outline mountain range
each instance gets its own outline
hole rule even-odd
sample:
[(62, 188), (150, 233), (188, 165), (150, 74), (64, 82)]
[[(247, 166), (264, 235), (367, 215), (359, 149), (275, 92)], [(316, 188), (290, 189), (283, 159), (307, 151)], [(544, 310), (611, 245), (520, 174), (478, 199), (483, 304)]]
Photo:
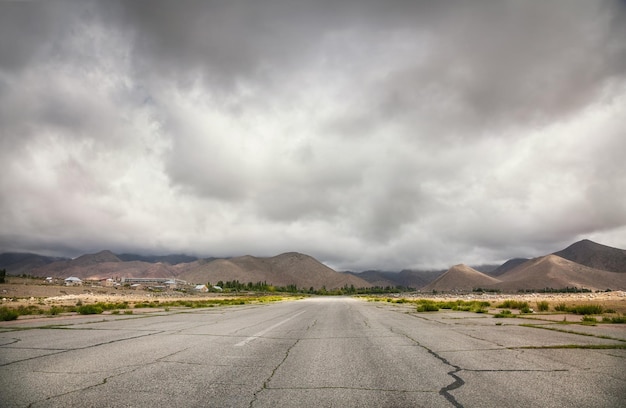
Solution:
[(405, 270), (398, 272), (381, 271), (347, 272), (337, 272), (308, 255), (290, 252), (272, 257), (256, 257), (248, 255), (230, 258), (208, 258), (200, 259), (186, 255), (146, 256), (130, 254), (115, 254), (107, 250), (92, 254), (86, 254), (74, 259), (50, 257), (29, 253), (0, 253), (0, 268), (6, 269), (9, 275), (20, 275), (91, 278), (152, 277), (181, 279), (193, 283), (202, 283), (223, 281), (262, 282), (277, 286), (295, 285), (304, 289), (335, 289), (350, 285), (356, 288), (396, 286), (408, 287), (425, 291), (469, 291), (479, 288), (505, 291), (555, 289), (574, 287), (595, 290), (626, 290), (626, 251), (599, 244), (588, 240), (581, 240), (560, 251), (533, 259), (513, 258), (500, 265), (485, 265), (475, 268), (462, 264), (440, 271)]

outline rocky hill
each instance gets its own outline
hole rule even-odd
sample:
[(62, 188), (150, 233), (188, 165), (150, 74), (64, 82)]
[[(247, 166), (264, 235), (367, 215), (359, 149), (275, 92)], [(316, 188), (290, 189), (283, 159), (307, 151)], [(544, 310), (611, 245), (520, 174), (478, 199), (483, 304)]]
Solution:
[(503, 264), (489, 273), (490, 276), (497, 277), (518, 266), (528, 261), (528, 258), (514, 258), (507, 261)]
[(615, 290), (626, 290), (626, 274), (622, 273), (599, 270), (582, 265), (552, 254), (527, 261), (503, 274), (498, 277), (501, 282), (490, 287), (508, 291), (523, 289), (530, 290), (537, 290), (545, 288), (561, 289), (568, 287), (586, 288), (592, 290), (604, 290), (608, 288)]
[(348, 272), (371, 283), (374, 286), (385, 287), (389, 286), (394, 287), (398, 286), (408, 288), (421, 289), (446, 271), (444, 270), (403, 270), (399, 272), (384, 271), (368, 270), (370, 271), (358, 272)]
[(0, 269), (4, 269), (11, 275), (31, 274), (31, 270), (59, 261), (67, 261), (67, 258), (53, 257), (30, 253), (18, 253), (9, 252), (0, 254)]
[(626, 250), (611, 247), (596, 243), (589, 240), (583, 240), (573, 244), (562, 250), (553, 254), (571, 261), (591, 268), (608, 271), (626, 273)]
[(459, 264), (452, 267), (447, 271), (432, 282), (422, 288), (422, 291), (430, 292), (431, 291), (470, 291), (477, 288), (485, 288), (496, 284), (500, 282), (498, 279), (494, 278), (463, 264)]
[(400, 272), (370, 271), (338, 273), (308, 255), (292, 252), (266, 258), (250, 256), (198, 259), (184, 255), (152, 256), (143, 256), (128, 254), (117, 255), (107, 250), (92, 254), (86, 254), (74, 259), (53, 258), (34, 254), (22, 254), (10, 253), (0, 254), (0, 268), (6, 269), (10, 275), (25, 274), (39, 276), (93, 278), (142, 277), (177, 278), (193, 283), (201, 283), (236, 280), (242, 283), (264, 282), (277, 286), (295, 285), (299, 288), (330, 289), (353, 286), (357, 288), (376, 286), (397, 286), (410, 287), (424, 291), (439, 291), (472, 290), (477, 288), (498, 289), (506, 291), (572, 288), (626, 290), (626, 251), (583, 240), (553, 254), (533, 259), (515, 258), (486, 273), (462, 264), (454, 266), (447, 271), (426, 271), (404, 270)]
[(186, 281), (203, 283), (208, 282), (215, 283), (219, 281), (228, 281), (237, 280), (241, 282), (265, 282), (277, 286), (295, 285), (300, 288), (307, 289), (311, 288), (318, 289), (325, 287), (329, 289), (334, 289), (352, 285), (356, 288), (373, 286), (368, 282), (350, 274), (337, 272), (309, 256), (299, 253), (291, 252), (268, 258), (262, 258), (251, 256), (245, 256), (227, 259), (219, 259), (208, 262), (200, 261), (176, 266), (177, 277)]

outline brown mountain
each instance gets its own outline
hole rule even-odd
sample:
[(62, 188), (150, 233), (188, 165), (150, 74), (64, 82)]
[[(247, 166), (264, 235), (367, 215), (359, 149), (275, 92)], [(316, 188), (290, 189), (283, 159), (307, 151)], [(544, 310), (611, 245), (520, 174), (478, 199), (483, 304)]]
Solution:
[(454, 266), (447, 271), (432, 282), (422, 288), (422, 291), (470, 291), (477, 288), (483, 288), (494, 285), (500, 282), (499, 280), (478, 271), (464, 264), (460, 264)]
[(608, 288), (616, 290), (626, 290), (626, 274), (595, 269), (568, 260), (556, 255), (552, 254), (530, 260), (497, 277), (502, 281), (492, 286), (504, 290), (535, 289), (551, 288), (558, 289), (569, 287), (575, 287), (596, 290), (604, 290)]
[(346, 285), (357, 287), (371, 287), (371, 283), (350, 274), (337, 272), (309, 256), (298, 253), (290, 252), (273, 257), (265, 258), (245, 256), (235, 258), (214, 260), (209, 262), (199, 261), (187, 264), (181, 264), (174, 267), (177, 271), (177, 277), (189, 282), (202, 283), (210, 282), (214, 284), (219, 281), (230, 281), (237, 280), (242, 283), (253, 282), (264, 282), (276, 286), (295, 285), (300, 288), (307, 289), (311, 288), (318, 289), (325, 287), (329, 289), (341, 288)]
[(13, 275), (29, 274), (32, 270), (49, 264), (55, 262), (68, 260), (65, 258), (53, 257), (30, 253), (9, 253), (0, 253), (0, 269), (6, 269), (8, 274)]
[(93, 254), (86, 254), (74, 259), (69, 259), (55, 262), (39, 267), (31, 269), (28, 273), (34, 276), (47, 276), (62, 277), (75, 276), (81, 278), (85, 278), (98, 273), (98, 265), (105, 263), (122, 263), (122, 261), (110, 251), (106, 250)]
[(353, 272), (349, 271), (344, 273), (350, 274), (354, 276), (362, 279), (368, 282), (373, 286), (382, 287), (395, 287), (397, 284), (393, 278), (392, 274), (398, 274), (393, 272), (386, 272), (375, 270), (369, 270), (361, 272)]
[(445, 272), (445, 270), (403, 270), (399, 272), (370, 270), (357, 273), (355, 272), (346, 272), (365, 280), (372, 284), (373, 286), (384, 287), (390, 286), (391, 287), (402, 286), (400, 287), (419, 289), (432, 282), (439, 276)]
[(488, 273), (490, 276), (497, 277), (518, 266), (528, 261), (528, 258), (514, 258), (507, 261), (494, 270)]
[(566, 259), (591, 268), (608, 271), (626, 273), (626, 250), (611, 247), (596, 243), (587, 239), (577, 242), (562, 250), (553, 254)]

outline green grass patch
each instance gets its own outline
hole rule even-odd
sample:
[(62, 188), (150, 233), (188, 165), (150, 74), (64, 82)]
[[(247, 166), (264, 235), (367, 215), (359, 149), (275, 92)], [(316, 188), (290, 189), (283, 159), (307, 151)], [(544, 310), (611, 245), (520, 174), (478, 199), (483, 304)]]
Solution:
[(593, 304), (589, 304), (587, 305), (578, 305), (568, 308), (568, 312), (576, 314), (583, 315), (603, 314), (603, 308), (601, 305)]
[(602, 319), (602, 323), (607, 323), (622, 324), (626, 324), (626, 316), (603, 316)]
[(538, 301), (537, 303), (536, 301), (537, 310), (541, 312), (545, 312), (549, 311), (549, 303), (546, 301)]
[(0, 307), (0, 321), (10, 321), (15, 320), (18, 318), (19, 314), (17, 311), (6, 307)]
[(516, 316), (512, 314), (511, 310), (505, 309), (503, 310), (497, 314), (494, 315), (494, 318), (513, 318)]
[(522, 301), (512, 300), (508, 299), (497, 305), (496, 306), (497, 308), (512, 309), (527, 309), (530, 307), (529, 306), (528, 302)]
[(595, 324), (598, 322), (596, 318), (592, 316), (586, 315), (584, 315), (582, 319), (582, 323), (585, 324)]
[(79, 306), (77, 312), (82, 315), (101, 314), (103, 311), (103, 309), (96, 304), (92, 304), (88, 305)]
[(560, 312), (568, 312), (568, 308), (566, 304), (564, 303), (559, 303), (554, 306), (554, 310)]
[(428, 302), (430, 303), (423, 303), (418, 305), (417, 308), (417, 312), (434, 312), (439, 311), (439, 307), (433, 302)]
[(457, 311), (466, 311), (478, 313), (487, 313), (486, 307), (490, 306), (490, 302), (474, 300), (470, 301), (457, 300), (455, 301), (435, 301), (428, 299), (419, 299), (413, 302), (417, 304), (417, 312), (424, 312), (437, 311), (441, 309)]

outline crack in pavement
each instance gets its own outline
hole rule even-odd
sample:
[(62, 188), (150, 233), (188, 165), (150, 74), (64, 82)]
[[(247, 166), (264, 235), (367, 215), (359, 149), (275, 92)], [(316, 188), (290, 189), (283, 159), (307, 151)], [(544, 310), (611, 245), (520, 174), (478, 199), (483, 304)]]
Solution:
[[(105, 342), (90, 345), (82, 347), (77, 347), (69, 349), (62, 350), (55, 353), (48, 354), (41, 356), (36, 356), (1, 364), (0, 363), (0, 367), (2, 367), (17, 363), (36, 359), (69, 352), (79, 350), (84, 350), (114, 343), (146, 337), (158, 334), (165, 333), (163, 331), (156, 332), (129, 337), (121, 339), (117, 339)], [(38, 350), (38, 348), (28, 348), (34, 350)], [(19, 348), (22, 349), (28, 349), (26, 348)]]
[(413, 393), (433, 393), (438, 392), (433, 390), (417, 390), (413, 389), (409, 390), (401, 389), (371, 388), (365, 387), (334, 386), (301, 387), (300, 387), (294, 386), (290, 387), (267, 387), (267, 389), (274, 390), (344, 390), (367, 391), (394, 392), (395, 393), (404, 393), (408, 394)]
[(269, 376), (265, 379), (261, 388), (257, 390), (253, 393), (253, 397), (249, 404), (249, 408), (252, 408), (255, 402), (257, 401), (258, 395), (260, 393), (264, 390), (269, 389), (268, 384), (274, 376), (277, 371), (283, 364), (288, 358), (291, 351), (300, 341), (300, 339), (298, 339), (286, 350), (284, 358), (280, 361), (272, 371)]
[(442, 396), (455, 407), (459, 408), (463, 408), (463, 405), (458, 402), (450, 392), (463, 386), (465, 383), (463, 379), (456, 375), (459, 372), (463, 370), (461, 367), (453, 364), (446, 359), (410, 336), (406, 333), (394, 331), (393, 326), (388, 329), (394, 333), (400, 334), (410, 340), (446, 365), (451, 367), (454, 369), (446, 373), (454, 379), (454, 382), (440, 389), (438, 394)]
[[(31, 402), (28, 406), (29, 408), (36, 404), (47, 402), (60, 397), (75, 393), (82, 392), (107, 384), (110, 379), (123, 375), (131, 373), (148, 366), (159, 363), (180, 363), (182, 362), (170, 361), (166, 360), (166, 359), (189, 349), (191, 347), (187, 347), (158, 358), (152, 362), (140, 364), (135, 364), (119, 367), (112, 371), (121, 371), (119, 372), (115, 372), (103, 378), (101, 382), (84, 387), (72, 390), (62, 393), (50, 396), (38, 401)], [(49, 371), (35, 371), (33, 372), (59, 374), (96, 374), (108, 371), (84, 372), (60, 371), (59, 372)]]
[(47, 402), (57, 398), (79, 392), (83, 392), (106, 384), (109, 379), (136, 371), (143, 367), (145, 365), (138, 365), (133, 368), (129, 370), (113, 374), (105, 377), (98, 383), (90, 385), (86, 387), (81, 388), (72, 390), (59, 394), (53, 395), (37, 401), (31, 402), (28, 406), (28, 408), (32, 408), (34, 405)]

